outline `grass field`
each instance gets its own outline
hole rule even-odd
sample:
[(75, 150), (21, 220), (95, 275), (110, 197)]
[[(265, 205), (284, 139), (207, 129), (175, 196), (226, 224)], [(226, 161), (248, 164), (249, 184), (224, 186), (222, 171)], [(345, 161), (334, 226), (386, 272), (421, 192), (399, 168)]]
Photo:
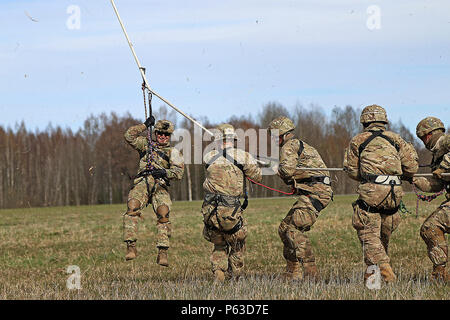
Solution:
[[(138, 243), (139, 256), (135, 261), (124, 262), (125, 245), (122, 241), (122, 215), (127, 205), (111, 205), (0, 210), (0, 299), (7, 299), (450, 299), (449, 287), (428, 280), (432, 266), (426, 254), (426, 247), (419, 235), (420, 225), (441, 201), (442, 197), (430, 204), (421, 202), (419, 219), (415, 217), (415, 195), (409, 194), (405, 197), (405, 204), (414, 214), (404, 216), (400, 226), (391, 239), (390, 252), (393, 268), (399, 279), (394, 285), (382, 286), (381, 290), (368, 290), (363, 284), (362, 280), (364, 268), (360, 244), (351, 225), (352, 203), (357, 196), (336, 196), (334, 201), (322, 213), (309, 234), (312, 241), (317, 263), (323, 278), (319, 283), (302, 282), (284, 283), (280, 277), (285, 265), (282, 255), (282, 245), (277, 233), (278, 225), (294, 202), (294, 198), (251, 200), (245, 213), (249, 221), (245, 274), (239, 282), (228, 282), (223, 285), (213, 285), (209, 257), (213, 245), (202, 238), (201, 202), (175, 202), (171, 216), (173, 230), (169, 259), (170, 267), (164, 268), (156, 264), (155, 227), (156, 220), (149, 206), (144, 212), (145, 221), (140, 230), (140, 239)], [(68, 265), (78, 265), (81, 271), (81, 290), (68, 290), (66, 285)]]

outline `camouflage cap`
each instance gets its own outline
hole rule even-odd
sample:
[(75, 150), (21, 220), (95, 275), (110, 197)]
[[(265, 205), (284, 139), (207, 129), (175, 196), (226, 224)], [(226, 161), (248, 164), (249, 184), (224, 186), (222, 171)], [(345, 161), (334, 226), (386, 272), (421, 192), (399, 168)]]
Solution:
[(286, 133), (295, 129), (295, 126), (292, 120), (285, 116), (281, 116), (271, 121), (268, 128), (270, 132), (273, 130), (279, 130), (279, 134), (280, 136), (285, 134)]
[(385, 109), (382, 107), (378, 105), (370, 105), (365, 107), (362, 111), (360, 118), (360, 122), (363, 124), (374, 122), (381, 122), (388, 123), (387, 115)]
[(157, 131), (172, 134), (174, 130), (174, 125), (171, 121), (165, 120), (158, 120), (155, 125), (154, 127), (154, 131)]
[(232, 139), (237, 140), (237, 135), (234, 128), (231, 124), (225, 124), (227, 123), (217, 126), (216, 130), (218, 131), (215, 136), (215, 140), (217, 140)]
[(420, 138), (435, 130), (439, 129), (443, 129), (445, 133), (445, 128), (443, 122), (439, 119), (435, 117), (427, 117), (419, 122), (416, 128), (416, 135)]

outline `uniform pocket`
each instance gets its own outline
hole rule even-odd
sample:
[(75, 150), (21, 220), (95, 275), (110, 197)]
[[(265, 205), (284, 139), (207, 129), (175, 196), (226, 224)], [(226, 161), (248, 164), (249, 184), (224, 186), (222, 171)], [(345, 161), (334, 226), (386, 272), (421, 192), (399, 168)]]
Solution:
[(355, 201), (352, 205), (353, 207), (354, 212), (352, 218), (352, 224), (355, 229), (358, 230), (364, 229), (368, 224), (368, 218), (366, 214), (359, 206)]
[(303, 211), (297, 210), (293, 213), (292, 220), (292, 221), (298, 230), (303, 231), (309, 231), (314, 223), (316, 222), (318, 214), (317, 212), (308, 210), (309, 211)]

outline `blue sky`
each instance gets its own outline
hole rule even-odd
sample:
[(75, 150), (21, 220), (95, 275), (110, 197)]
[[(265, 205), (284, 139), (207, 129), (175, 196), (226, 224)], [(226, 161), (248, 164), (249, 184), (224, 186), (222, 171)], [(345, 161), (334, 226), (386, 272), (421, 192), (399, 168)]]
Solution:
[[(287, 0), (206, 0), (190, 1), (168, 0), (162, 1), (114, 0), (117, 6), (142, 64), (147, 67), (152, 88), (180, 108), (198, 118), (205, 116), (215, 122), (223, 121), (233, 115), (256, 115), (267, 102), (276, 101), (290, 108), (298, 103), (307, 106), (311, 104), (320, 105), (327, 115), (335, 105), (361, 107), (375, 103), (385, 107), (392, 122), (401, 120), (411, 131), (424, 116), (435, 115), (450, 125), (450, 2), (433, 0), (364, 1), (332, 0), (299, 1)], [(23, 120), (29, 129), (44, 129), (50, 123), (77, 130), (89, 115), (113, 111), (119, 114), (127, 112), (143, 120), (144, 116), (139, 73), (109, 1), (105, 0), (38, 1), (2, 0), (0, 4), (0, 97), (0, 126), (11, 127)], [(80, 30), (70, 30), (66, 25), (69, 5), (77, 5), (80, 9)], [(380, 10), (380, 29), (369, 30), (367, 7), (377, 5)], [(156, 107), (163, 103), (155, 100)]]

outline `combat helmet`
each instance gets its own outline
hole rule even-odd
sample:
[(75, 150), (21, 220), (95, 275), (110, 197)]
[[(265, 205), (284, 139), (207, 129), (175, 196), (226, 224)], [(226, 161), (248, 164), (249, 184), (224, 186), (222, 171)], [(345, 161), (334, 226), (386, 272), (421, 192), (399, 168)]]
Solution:
[(378, 105), (370, 105), (365, 107), (362, 111), (360, 118), (360, 123), (365, 124), (373, 122), (382, 122), (387, 124), (388, 122), (387, 116), (386, 112), (384, 108)]
[(439, 129), (443, 129), (445, 133), (445, 128), (443, 122), (439, 119), (435, 117), (427, 117), (419, 122), (416, 128), (416, 136), (420, 138), (435, 130)]
[(174, 132), (174, 125), (171, 121), (167, 120), (158, 120), (155, 125), (154, 127), (154, 131), (157, 132), (161, 132), (171, 134)]
[(223, 123), (225, 124), (220, 124), (216, 129), (215, 140), (227, 140), (231, 139), (238, 140), (234, 127), (230, 124)]
[(269, 125), (269, 133), (273, 130), (279, 130), (279, 134), (280, 136), (295, 129), (295, 126), (292, 120), (285, 116), (281, 116), (271, 121)]

